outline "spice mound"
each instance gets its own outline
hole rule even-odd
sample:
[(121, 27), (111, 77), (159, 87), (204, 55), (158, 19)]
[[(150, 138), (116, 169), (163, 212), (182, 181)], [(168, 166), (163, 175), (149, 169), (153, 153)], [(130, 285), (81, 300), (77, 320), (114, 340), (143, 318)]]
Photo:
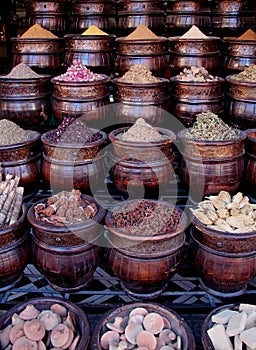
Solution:
[(101, 29), (94, 25), (90, 25), (92, 26), (89, 26), (87, 30), (86, 30), (80, 35), (107, 35), (109, 34), (105, 32), (101, 30)]
[(134, 345), (135, 348), (144, 349), (151, 349), (151, 350), (159, 348), (174, 349), (183, 349), (182, 344), (182, 339), (180, 335), (176, 334), (174, 325), (172, 319), (170, 320), (162, 316), (159, 312), (148, 310), (150, 309), (144, 307), (137, 307), (130, 311), (129, 315), (122, 317), (118, 315), (112, 319), (108, 320), (104, 326), (106, 331), (101, 333), (100, 344), (102, 349), (111, 349), (115, 347), (127, 349), (130, 344)]
[(181, 219), (180, 213), (176, 208), (172, 208), (164, 203), (151, 200), (144, 199), (142, 200), (138, 200), (124, 203), (114, 208), (112, 214), (112, 222), (114, 226), (120, 229), (124, 229), (132, 235), (148, 236), (152, 236), (157, 235), (168, 233), (175, 231)]
[(96, 73), (94, 73), (91, 71), (84, 65), (80, 62), (76, 60), (74, 60), (72, 66), (68, 67), (66, 72), (60, 75), (53, 78), (53, 81), (78, 82), (85, 82), (98, 81), (104, 79), (105, 77), (104, 75)]
[(23, 63), (19, 63), (19, 64), (12, 68), (12, 70), (6, 75), (0, 77), (2, 77), (6, 79), (35, 79), (43, 77), (43, 76), (38, 74), (27, 65)]
[(51, 131), (46, 134), (46, 139), (51, 142), (61, 143), (74, 144), (83, 144), (95, 142), (103, 137), (101, 131), (87, 127), (85, 122), (82, 118), (68, 117), (64, 117), (61, 123), (56, 129)]
[(196, 82), (202, 82), (217, 81), (218, 79), (218, 77), (214, 77), (214, 76), (209, 74), (209, 73), (204, 67), (192, 66), (189, 68), (184, 68), (183, 71), (178, 74), (175, 78), (176, 80)]
[(196, 120), (193, 125), (193, 126), (184, 130), (184, 136), (190, 139), (202, 140), (211, 141), (221, 141), (226, 140), (235, 139), (239, 138), (239, 130), (233, 129), (223, 122), (223, 120), (217, 116), (217, 115), (210, 111), (206, 111), (197, 115)]
[(129, 69), (122, 77), (118, 78), (117, 77), (117, 81), (122, 82), (136, 84), (147, 84), (161, 82), (161, 79), (157, 77), (153, 76), (152, 72), (150, 71), (146, 65), (140, 64), (133, 64)]
[(122, 140), (133, 142), (155, 142), (167, 139), (167, 135), (162, 135), (159, 131), (149, 124), (142, 118), (138, 118), (140, 119), (137, 119), (133, 126), (129, 128), (126, 132), (118, 134), (117, 137)]
[(229, 306), (231, 307), (222, 308), (211, 316), (212, 326), (206, 331), (209, 337), (215, 350), (220, 349), (251, 349), (255, 348), (255, 319), (256, 305), (240, 303), (239, 305)]
[(10, 324), (0, 331), (1, 338), (0, 339), (1, 349), (8, 349), (18, 350), (27, 349), (53, 349), (51, 348), (71, 349), (75, 350), (79, 341), (81, 336), (77, 328), (76, 321), (77, 323), (76, 316), (64, 306), (58, 303), (52, 303), (49, 308), (39, 309), (31, 303), (26, 306), (21, 312), (12, 315)]
[(180, 37), (180, 38), (195, 39), (206, 39), (204, 38), (208, 39), (209, 37), (204, 34), (197, 26), (193, 25), (186, 33), (181, 36)]
[(7, 174), (5, 179), (6, 180), (2, 181), (2, 173), (0, 173), (1, 178), (0, 187), (0, 228), (3, 228), (13, 224), (19, 219), (23, 202), (23, 198), (24, 188), (18, 185), (21, 177), (17, 176), (13, 177), (11, 174)]
[(248, 29), (247, 31), (237, 38), (237, 40), (251, 40), (256, 41), (256, 31), (255, 33), (252, 29)]
[(206, 197), (206, 199), (198, 203), (198, 208), (194, 209), (191, 209), (194, 216), (203, 224), (213, 229), (225, 232), (234, 233), (242, 233), (251, 232), (256, 230), (256, 204), (250, 203), (248, 197), (239, 192), (232, 196), (226, 191), (220, 191), (218, 195)]
[(0, 119), (0, 146), (7, 146), (25, 142), (30, 141), (36, 138), (40, 135), (37, 131), (29, 130), (25, 130), (23, 129), (13, 122), (6, 119), (2, 119), (1, 121)]
[(44, 28), (39, 24), (38, 25), (37, 23), (32, 26), (25, 32), (21, 35), (21, 38), (32, 38), (45, 39), (43, 38), (49, 39), (54, 38), (58, 38), (58, 37), (48, 30)]
[(237, 74), (232, 75), (232, 78), (238, 80), (246, 82), (256, 82), (256, 64), (252, 64), (246, 67), (245, 67), (243, 71)]
[(56, 194), (48, 198), (45, 203), (39, 203), (34, 206), (34, 211), (36, 219), (56, 226), (66, 226), (77, 225), (82, 223), (90, 219), (96, 215), (98, 211), (98, 207), (94, 202), (83, 198), (80, 191), (73, 189), (71, 192), (63, 191)]
[(135, 30), (123, 39), (128, 40), (154, 39), (158, 39), (158, 36), (153, 33), (147, 26), (143, 24), (139, 24)]

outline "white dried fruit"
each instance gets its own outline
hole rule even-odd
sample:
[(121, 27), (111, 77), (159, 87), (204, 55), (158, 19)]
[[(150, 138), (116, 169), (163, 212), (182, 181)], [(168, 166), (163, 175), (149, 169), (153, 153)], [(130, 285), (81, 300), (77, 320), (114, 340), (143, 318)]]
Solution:
[(226, 219), (228, 216), (229, 218), (229, 212), (227, 208), (221, 208), (219, 209), (218, 209), (216, 213), (219, 218)]
[(240, 192), (236, 193), (232, 198), (232, 203), (240, 203), (243, 199), (244, 195), (243, 197), (243, 194)]
[(206, 214), (209, 219), (213, 222), (215, 222), (218, 218), (218, 216), (216, 212), (214, 211), (216, 210), (206, 210), (205, 214)]
[(208, 200), (210, 201), (207, 200), (203, 201), (198, 204), (198, 208), (204, 210), (211, 210), (215, 211), (215, 209), (213, 205), (210, 200)]
[(219, 218), (215, 223), (215, 224), (218, 228), (219, 229), (222, 231), (232, 233), (233, 231), (232, 227), (226, 222), (226, 220)]
[(192, 209), (191, 210), (192, 212), (195, 217), (202, 223), (206, 225), (211, 225), (213, 223), (205, 213), (197, 209), (196, 210)]
[(212, 202), (212, 203), (216, 209), (226, 208), (224, 207), (226, 207), (226, 203), (223, 201), (218, 199), (214, 199)]
[(217, 197), (218, 197), (218, 199), (226, 203), (230, 203), (231, 201), (231, 194), (230, 196), (229, 192), (225, 191), (220, 191)]
[(249, 203), (249, 198), (246, 196), (244, 196), (242, 200), (239, 202), (238, 209), (241, 209), (242, 208)]

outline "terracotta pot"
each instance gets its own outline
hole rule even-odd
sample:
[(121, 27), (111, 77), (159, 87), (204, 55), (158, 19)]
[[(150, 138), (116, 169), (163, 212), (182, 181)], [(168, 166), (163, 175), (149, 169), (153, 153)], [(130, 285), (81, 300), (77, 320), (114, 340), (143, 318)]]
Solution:
[(255, 200), (256, 196), (256, 144), (256, 138), (250, 135), (250, 133), (255, 133), (256, 129), (249, 129), (247, 130), (246, 131), (247, 137), (245, 141), (245, 166), (244, 175), (243, 180), (244, 178), (244, 185), (248, 195), (252, 196)]
[(0, 292), (12, 288), (19, 282), (23, 275), (23, 272), (28, 262), (30, 254), (30, 247), (29, 226), (27, 220), (27, 208), (24, 203), (22, 207), (22, 212), (20, 218), (13, 224), (6, 227), (1, 228), (0, 237)]
[(242, 179), (244, 168), (244, 142), (246, 135), (243, 131), (239, 130), (239, 135), (236, 139), (219, 141), (211, 141), (188, 139), (184, 134), (185, 130), (181, 130), (177, 135), (181, 142), (181, 152), (183, 157), (180, 174), (186, 188), (193, 194), (201, 196), (219, 193), (221, 190), (225, 190), (231, 193), (235, 192), (239, 186)]
[[(178, 209), (181, 215), (180, 221), (176, 230), (169, 232), (147, 236), (140, 232), (135, 235), (130, 233), (129, 229), (125, 228), (117, 228), (113, 223), (112, 214), (110, 211), (107, 215), (105, 221), (107, 229), (106, 237), (111, 247), (108, 251), (108, 256), (109, 264), (113, 272), (120, 278), (122, 287), (126, 292), (132, 296), (145, 299), (158, 297), (164, 291), (169, 281), (176, 271), (182, 259), (182, 251), (185, 241), (185, 235), (184, 231), (187, 224), (187, 218), (185, 213)], [(170, 213), (173, 208), (171, 204), (160, 201), (154, 201), (170, 208)], [(138, 202), (138, 200), (131, 200), (124, 203)], [(121, 210), (122, 204), (116, 209)]]
[[(34, 205), (28, 210), (28, 219), (33, 228), (32, 235), (32, 250), (33, 260), (35, 265), (48, 281), (54, 289), (65, 292), (68, 291), (75, 291), (80, 289), (87, 285), (92, 279), (99, 262), (102, 252), (102, 248), (97, 243), (101, 236), (103, 231), (102, 221), (105, 215), (105, 210), (101, 208), (97, 205), (99, 211), (93, 218), (78, 225), (73, 225), (69, 227), (59, 227), (46, 223), (40, 221), (35, 218), (34, 209)], [(96, 202), (89, 196), (83, 195), (85, 199)], [(39, 201), (44, 202), (45, 200)]]
[(246, 291), (247, 283), (255, 277), (256, 271), (255, 265), (256, 261), (255, 250), (256, 252), (256, 235), (255, 231), (251, 232), (233, 234), (212, 229), (204, 225), (195, 218), (192, 223), (191, 237), (193, 242), (191, 260), (197, 271), (200, 277), (202, 286), (207, 292), (216, 296), (225, 297), (232, 297), (241, 295)]
[(171, 329), (178, 335), (181, 336), (182, 349), (187, 350), (195, 350), (195, 342), (193, 334), (190, 328), (184, 320), (174, 311), (170, 309), (155, 303), (138, 302), (136, 303), (131, 303), (111, 310), (104, 314), (97, 325), (94, 329), (92, 334), (90, 350), (101, 350), (100, 339), (102, 334), (107, 331), (106, 323), (109, 322), (113, 323), (116, 316), (117, 317), (124, 317), (129, 316), (130, 312), (136, 308), (140, 307), (145, 308), (150, 312), (157, 313), (163, 317), (167, 318), (171, 325)]
[(86, 315), (82, 309), (77, 305), (68, 300), (63, 298), (51, 297), (39, 297), (30, 299), (15, 305), (2, 316), (0, 322), (0, 328), (1, 330), (8, 326), (12, 321), (12, 317), (14, 314), (18, 314), (24, 310), (27, 306), (32, 304), (34, 307), (40, 311), (44, 310), (48, 310), (52, 305), (57, 303), (66, 308), (69, 313), (74, 317), (76, 325), (76, 330), (80, 334), (80, 339), (76, 347), (76, 350), (83, 350), (87, 349), (89, 343), (90, 337), (90, 328), (88, 319)]

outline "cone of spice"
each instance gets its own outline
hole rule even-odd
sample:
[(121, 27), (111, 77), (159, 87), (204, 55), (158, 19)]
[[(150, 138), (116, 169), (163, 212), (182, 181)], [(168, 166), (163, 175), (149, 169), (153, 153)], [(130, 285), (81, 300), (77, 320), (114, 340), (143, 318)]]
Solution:
[(20, 36), (20, 38), (29, 39), (35, 39), (35, 38), (39, 39), (43, 39), (43, 38), (47, 39), (51, 39), (58, 38), (58, 37), (48, 30), (45, 29), (40, 25), (36, 23), (32, 26), (25, 32)]
[(237, 40), (243, 40), (247, 41), (251, 40), (256, 41), (256, 31), (255, 33), (252, 29), (248, 29), (247, 31), (237, 38)]
[(135, 30), (130, 34), (123, 39), (128, 40), (136, 40), (154, 39), (158, 39), (158, 36), (151, 31), (148, 27), (142, 24), (139, 24)]
[(193, 25), (186, 33), (181, 36), (180, 37), (180, 38), (189, 39), (205, 39), (210, 38), (204, 34), (197, 26)]
[(109, 35), (109, 34), (101, 30), (101, 29), (94, 25), (90, 25), (92, 26), (89, 26), (87, 30), (86, 30), (80, 35), (89, 35), (87, 36), (92, 35), (92, 36), (95, 35)]
[(14, 66), (12, 70), (6, 75), (3, 77), (6, 79), (29, 79), (40, 78), (44, 76), (38, 74), (27, 65), (24, 63), (19, 63), (18, 65)]

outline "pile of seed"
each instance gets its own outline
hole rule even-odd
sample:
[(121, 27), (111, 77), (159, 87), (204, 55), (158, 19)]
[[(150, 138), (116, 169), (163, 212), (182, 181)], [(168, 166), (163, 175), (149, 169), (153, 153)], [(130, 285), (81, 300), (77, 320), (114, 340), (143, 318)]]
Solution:
[(28, 141), (35, 139), (39, 134), (38, 132), (30, 130), (25, 130), (23, 129), (13, 122), (6, 119), (2, 119), (1, 121), (0, 119), (0, 146), (4, 146), (11, 145)]
[(10, 71), (10, 73), (4, 76), (4, 78), (11, 79), (32, 79), (37, 78), (37, 79), (42, 77), (43, 76), (36, 73), (36, 72), (32, 70), (29, 66), (23, 63), (21, 63), (17, 65)]
[(176, 80), (188, 81), (195, 82), (201, 82), (216, 81), (219, 79), (218, 78), (211, 75), (209, 73), (204, 67), (193, 66), (189, 69), (190, 68), (184, 68), (182, 72), (178, 73), (180, 74), (176, 76)]
[(255, 82), (256, 82), (256, 64), (252, 64), (248, 66), (244, 68), (245, 69), (241, 72), (232, 76), (234, 79), (242, 81)]
[(220, 141), (224, 140), (237, 139), (239, 136), (239, 131), (234, 129), (233, 129), (223, 122), (224, 121), (211, 111), (207, 111), (199, 114), (197, 114), (197, 118), (192, 127), (185, 129), (184, 136), (191, 139), (201, 140), (214, 141)]
[(118, 81), (127, 83), (140, 84), (147, 84), (159, 82), (161, 81), (161, 79), (157, 77), (153, 76), (152, 72), (148, 69), (146, 65), (140, 64), (135, 64), (130, 67), (130, 69), (121, 77), (116, 79), (118, 80)]

